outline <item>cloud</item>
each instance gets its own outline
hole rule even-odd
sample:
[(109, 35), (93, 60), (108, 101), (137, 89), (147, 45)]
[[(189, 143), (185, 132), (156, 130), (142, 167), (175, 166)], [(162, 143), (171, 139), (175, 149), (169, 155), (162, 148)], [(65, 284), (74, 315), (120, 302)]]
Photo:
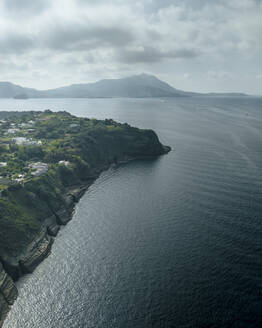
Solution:
[(169, 51), (161, 50), (153, 47), (147, 46), (146, 47), (142, 47), (137, 49), (120, 49), (116, 56), (121, 62), (132, 64), (130, 63), (151, 63), (158, 62), (166, 58), (192, 58), (198, 56), (198, 54), (195, 50), (189, 49), (181, 49)]
[[(187, 6), (177, 1), (136, 1), (132, 2), (117, 0), (106, 2), (102, 0), (97, 3), (89, 1), (57, 0), (54, 6), (46, 1), (31, 1), (5, 0), (5, 6), (12, 10), (24, 10), (31, 14), (31, 18), (21, 23), (6, 19), (5, 26), (9, 24), (22, 33), (17, 35), (18, 51), (24, 43), (26, 48), (30, 51), (30, 45), (34, 44), (36, 48), (56, 50), (67, 52), (74, 51), (92, 51), (98, 48), (102, 48), (111, 53), (112, 59), (117, 59), (121, 62), (135, 63), (136, 59), (140, 62), (156, 62), (166, 58), (193, 58), (201, 54), (222, 53), (229, 50), (242, 51), (247, 51), (253, 48), (259, 49), (262, 45), (260, 34), (262, 27), (261, 12), (261, 3), (251, 0), (236, 1), (232, 0), (225, 2), (221, 0), (211, 5), (210, 2), (201, 1), (202, 5), (198, 10), (192, 8), (192, 1), (186, 0)], [(12, 44), (15, 39), (14, 34), (10, 33), (5, 28), (1, 39), (9, 39)], [(150, 14), (145, 11), (137, 12), (137, 8), (148, 8), (154, 6), (156, 11)], [(40, 17), (35, 18), (34, 11), (38, 13)], [(16, 47), (10, 47), (16, 54)], [(48, 8), (48, 13), (42, 10)], [(117, 52), (119, 56), (113, 56)]]
[(116, 73), (146, 71), (166, 76), (182, 76), (186, 72), (195, 71), (190, 77), (207, 75), (211, 79), (221, 79), (221, 72), (229, 72), (234, 80), (234, 69), (261, 71), (262, 41), (261, 37), (262, 25), (262, 0), (219, 0), (215, 1), (205, 0), (135, 0), (58, 0), (54, 1), (42, 0), (1, 0), (0, 5), (0, 60), (8, 60), (22, 67), (29, 62), (28, 76), (33, 80), (33, 76), (47, 76), (52, 71), (63, 83), (64, 75), (86, 80), (86, 75), (99, 78)]
[(17, 14), (17, 15), (26, 14), (30, 15), (31, 14), (38, 14), (49, 7), (50, 5), (50, 1), (48, 0), (2, 0), (3, 5), (7, 11)]
[(8, 60), (9, 61), (3, 60), (1, 61), (0, 62), (0, 70), (1, 74), (6, 73), (10, 72), (8, 71), (13, 71), (15, 68), (15, 71), (24, 72), (28, 70), (29, 68), (29, 64), (27, 63), (16, 64), (15, 62)]
[(7, 35), (1, 35), (0, 38), (0, 44), (1, 54), (7, 54), (5, 55), (14, 54), (19, 55), (33, 48), (33, 40), (29, 37), (31, 36), (24, 35), (20, 33), (10, 33)]
[(74, 24), (69, 25), (65, 24), (58, 26), (54, 26), (53, 31), (51, 36), (49, 35), (49, 31), (45, 34), (44, 45), (52, 49), (70, 51), (85, 51), (92, 50), (96, 48), (120, 47), (130, 43), (133, 39), (132, 33), (124, 28), (119, 27), (115, 26), (90, 26), (83, 24)]

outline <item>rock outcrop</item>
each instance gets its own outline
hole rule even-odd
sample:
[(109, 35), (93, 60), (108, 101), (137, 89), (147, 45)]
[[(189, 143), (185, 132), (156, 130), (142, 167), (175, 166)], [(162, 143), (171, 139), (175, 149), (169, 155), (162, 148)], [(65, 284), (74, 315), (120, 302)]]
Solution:
[(17, 297), (18, 294), (17, 289), (12, 279), (6, 272), (3, 267), (1, 263), (0, 264), (0, 327), (1, 327), (6, 316), (8, 312), (10, 305), (12, 305)]
[(18, 256), (14, 257), (8, 257), (6, 256), (2, 258), (2, 262), (5, 269), (9, 274), (13, 280), (18, 280), (23, 274), (28, 273), (32, 273), (34, 270), (42, 261), (45, 258), (50, 254), (51, 248), (53, 242), (53, 238), (49, 235), (45, 226), (44, 225), (42, 229), (36, 237), (30, 244), (25, 251)]

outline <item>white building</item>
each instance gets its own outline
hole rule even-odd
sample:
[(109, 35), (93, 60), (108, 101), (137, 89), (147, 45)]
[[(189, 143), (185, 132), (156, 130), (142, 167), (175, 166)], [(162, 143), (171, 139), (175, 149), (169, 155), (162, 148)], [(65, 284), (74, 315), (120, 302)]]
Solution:
[(38, 140), (33, 140), (30, 138), (21, 137), (17, 137), (12, 139), (14, 143), (15, 142), (18, 145), (41, 145), (42, 143), (42, 141)]
[(70, 123), (70, 128), (74, 128), (79, 127), (79, 124), (72, 123), (71, 125)]
[(7, 130), (6, 134), (14, 134), (20, 130), (16, 128), (11, 128)]
[(61, 160), (60, 162), (59, 160), (59, 165), (63, 165), (68, 166), (70, 165), (70, 162), (65, 160)]
[(32, 163), (28, 165), (28, 167), (35, 170), (36, 171), (32, 172), (32, 175), (37, 176), (39, 176), (47, 172), (48, 170), (48, 164), (41, 162), (34, 162), (36, 163)]
[(31, 124), (27, 123), (20, 123), (18, 126), (22, 128), (32, 127), (31, 126)]

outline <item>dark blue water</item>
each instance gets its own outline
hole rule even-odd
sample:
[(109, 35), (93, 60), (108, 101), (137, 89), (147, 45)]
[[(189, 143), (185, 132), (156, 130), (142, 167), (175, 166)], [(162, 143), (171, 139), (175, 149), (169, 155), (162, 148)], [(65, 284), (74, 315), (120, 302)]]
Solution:
[(76, 115), (103, 118), (111, 118), (145, 128), (153, 128), (158, 134), (162, 142), (172, 147), (172, 153), (151, 161), (137, 161), (106, 172), (90, 187), (77, 206), (73, 220), (61, 231), (54, 244), (51, 256), (40, 265), (33, 274), (25, 277), (19, 283), (19, 296), (3, 328), (57, 328), (92, 327), (96, 328), (177, 327), (181, 328), (230, 327), (261, 327), (262, 298), (262, 98), (206, 98), (182, 99), (122, 99), (86, 100), (82, 99), (34, 100), (0, 100), (0, 109), (44, 109), (67, 110)]

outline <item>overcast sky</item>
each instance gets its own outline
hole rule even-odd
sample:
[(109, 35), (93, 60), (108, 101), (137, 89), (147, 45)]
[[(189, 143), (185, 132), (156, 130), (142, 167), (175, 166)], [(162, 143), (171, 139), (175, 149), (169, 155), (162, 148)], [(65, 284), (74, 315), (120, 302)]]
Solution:
[(76, 83), (92, 82), (104, 78), (117, 78), (142, 73), (153, 74), (177, 88), (192, 91), (239, 91), (262, 95), (262, 0), (96, 0), (0, 0), (0, 80), (40, 89), (51, 88)]

